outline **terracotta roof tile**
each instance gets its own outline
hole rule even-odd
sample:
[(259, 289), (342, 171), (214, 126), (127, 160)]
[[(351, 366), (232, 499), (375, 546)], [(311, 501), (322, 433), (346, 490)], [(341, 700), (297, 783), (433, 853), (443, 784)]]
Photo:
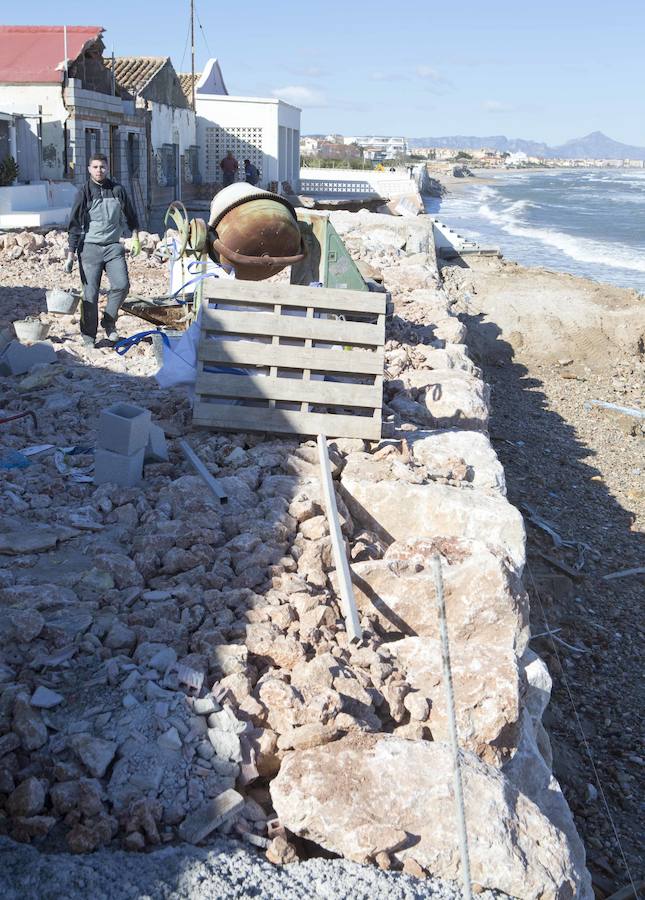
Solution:
[[(178, 73), (178, 77), (180, 82), (181, 88), (189, 104), (192, 104), (192, 84), (193, 78), (192, 73)], [(195, 86), (201, 77), (201, 73), (195, 73), (194, 80)]]
[[(134, 95), (139, 94), (168, 61), (169, 57), (153, 57), (132, 56), (128, 57), (118, 57), (114, 58), (115, 78), (117, 85)], [(107, 69), (112, 71), (112, 58), (104, 58), (104, 63)]]

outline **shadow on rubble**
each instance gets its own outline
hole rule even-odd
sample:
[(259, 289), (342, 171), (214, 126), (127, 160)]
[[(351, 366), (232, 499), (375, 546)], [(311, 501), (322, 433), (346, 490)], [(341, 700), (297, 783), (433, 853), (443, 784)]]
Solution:
[[(638, 813), (634, 796), (625, 795), (624, 784), (612, 779), (617, 743), (623, 756), (629, 750), (638, 755), (636, 738), (631, 736), (631, 703), (636, 703), (631, 667), (615, 662), (628, 652), (606, 626), (611, 623), (622, 633), (636, 627), (639, 585), (602, 580), (605, 573), (643, 564), (643, 535), (630, 530), (634, 516), (611, 495), (594, 464), (593, 451), (579, 439), (573, 426), (550, 407), (541, 381), (516, 359), (512, 345), (502, 339), (500, 328), (482, 315), (460, 315), (467, 327), (470, 354), (491, 387), (490, 438), (505, 470), (509, 501), (523, 512), (527, 528), (527, 571), (525, 582), (531, 598), (532, 633), (538, 635), (530, 644), (547, 663), (553, 679), (553, 698), (543, 718), (553, 744), (553, 768), (574, 815), (576, 826), (587, 848), (587, 862), (597, 884), (616, 889), (628, 879), (608, 823), (599, 806), (589, 802), (589, 786), (596, 782), (567, 693), (571, 689), (584, 735), (588, 742), (635, 876), (639, 866)], [(570, 645), (568, 649), (544, 634), (549, 628)], [(601, 604), (604, 626), (594, 622)], [(606, 730), (609, 720), (618, 720), (615, 729)]]
[[(0, 523), (19, 535), (37, 526), (76, 530), (30, 555), (0, 555), (0, 609), (28, 606), (44, 618), (43, 631), (32, 643), (4, 642), (0, 650), (0, 662), (30, 687), (41, 678), (70, 699), (66, 705), (95, 737), (122, 742), (105, 723), (94, 722), (97, 694), (111, 689), (117, 710), (126, 692), (117, 693), (121, 677), (104, 684), (110, 661), (151, 669), (150, 655), (166, 645), (177, 654), (177, 662), (201, 676), (208, 687), (232, 674), (243, 684), (251, 670), (254, 682), (270, 669), (309, 652), (288, 630), (277, 593), (265, 603), (264, 596), (282, 575), (292, 580), (290, 591), (317, 592), (299, 573), (293, 547), (299, 521), (288, 511), (300, 488), (299, 477), (318, 473), (316, 447), (305, 448), (295, 469), (292, 460), (304, 438), (192, 429), (188, 393), (180, 388), (161, 390), (153, 378), (129, 373), (153, 348), (142, 342), (124, 357), (124, 372), (102, 366), (107, 350), (95, 350), (89, 363), (66, 349), (63, 341), (58, 364), (40, 368), (32, 386), (24, 390), (25, 377), (0, 378), (1, 410), (6, 416), (33, 409), (39, 424), (35, 430), (27, 418), (0, 425), (2, 452), (48, 442), (59, 447), (95, 447), (99, 411), (119, 401), (147, 407), (169, 440), (169, 461), (146, 464), (143, 483), (132, 488), (77, 482), (56, 468), (53, 451), (31, 456), (28, 468), (0, 470), (3, 505)], [(22, 770), (53, 783), (52, 767), (74, 757), (63, 745), (64, 723), (61, 718), (56, 754), (12, 752), (3, 758), (18, 778)], [(268, 778), (254, 776), (249, 748), (258, 735), (249, 712), (248, 741), (242, 747), (242, 771), (250, 782), (244, 793), (269, 808)], [(227, 493), (227, 504), (221, 505), (191, 468), (173, 438), (185, 438)], [(204, 793), (204, 769), (182, 781), (183, 792), (204, 802), (236, 783), (217, 784), (215, 793)], [(63, 829), (57, 825), (48, 838), (35, 837), (34, 846), (66, 851)], [(107, 788), (120, 762), (120, 750), (104, 775)], [(34, 298), (34, 313), (42, 310), (42, 293), (25, 289)], [(65, 460), (75, 467), (92, 461), (88, 454)], [(325, 514), (318, 500), (309, 501), (310, 516)], [(249, 627), (256, 631), (254, 645), (247, 639)], [(156, 747), (154, 735), (139, 736)], [(167, 752), (157, 751), (163, 769)], [(162, 799), (170, 808), (172, 798), (168, 793)]]
[(45, 301), (45, 289), (34, 287), (8, 287), (0, 285), (0, 332), (7, 328), (13, 333), (11, 324), (16, 317), (15, 312), (17, 308), (24, 317), (37, 316), (46, 308)]

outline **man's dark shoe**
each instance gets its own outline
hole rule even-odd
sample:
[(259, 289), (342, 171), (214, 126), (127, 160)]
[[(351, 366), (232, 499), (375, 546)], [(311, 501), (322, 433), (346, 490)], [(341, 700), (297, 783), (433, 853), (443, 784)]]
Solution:
[(107, 316), (106, 316), (101, 320), (101, 325), (105, 331), (107, 340), (112, 343), (116, 343), (119, 339), (119, 335), (116, 329), (114, 320)]

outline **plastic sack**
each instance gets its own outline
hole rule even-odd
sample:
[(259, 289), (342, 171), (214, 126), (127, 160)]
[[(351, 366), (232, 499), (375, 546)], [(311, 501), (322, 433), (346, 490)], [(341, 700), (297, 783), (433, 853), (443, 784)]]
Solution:
[(197, 355), (200, 338), (201, 320), (201, 310), (195, 321), (179, 338), (170, 338), (163, 346), (163, 364), (154, 377), (161, 388), (168, 388), (180, 385), (192, 385), (196, 382), (197, 368)]

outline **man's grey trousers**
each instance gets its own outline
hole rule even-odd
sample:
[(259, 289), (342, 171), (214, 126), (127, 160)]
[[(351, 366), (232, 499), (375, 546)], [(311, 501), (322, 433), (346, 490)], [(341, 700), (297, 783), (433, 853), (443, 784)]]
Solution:
[(107, 273), (110, 285), (108, 300), (103, 319), (102, 324), (108, 331), (113, 329), (119, 310), (129, 291), (129, 281), (124, 247), (119, 241), (105, 245), (85, 243), (79, 254), (79, 269), (84, 291), (81, 313), (81, 333), (96, 338), (98, 326), (98, 309), (99, 289), (103, 271)]

